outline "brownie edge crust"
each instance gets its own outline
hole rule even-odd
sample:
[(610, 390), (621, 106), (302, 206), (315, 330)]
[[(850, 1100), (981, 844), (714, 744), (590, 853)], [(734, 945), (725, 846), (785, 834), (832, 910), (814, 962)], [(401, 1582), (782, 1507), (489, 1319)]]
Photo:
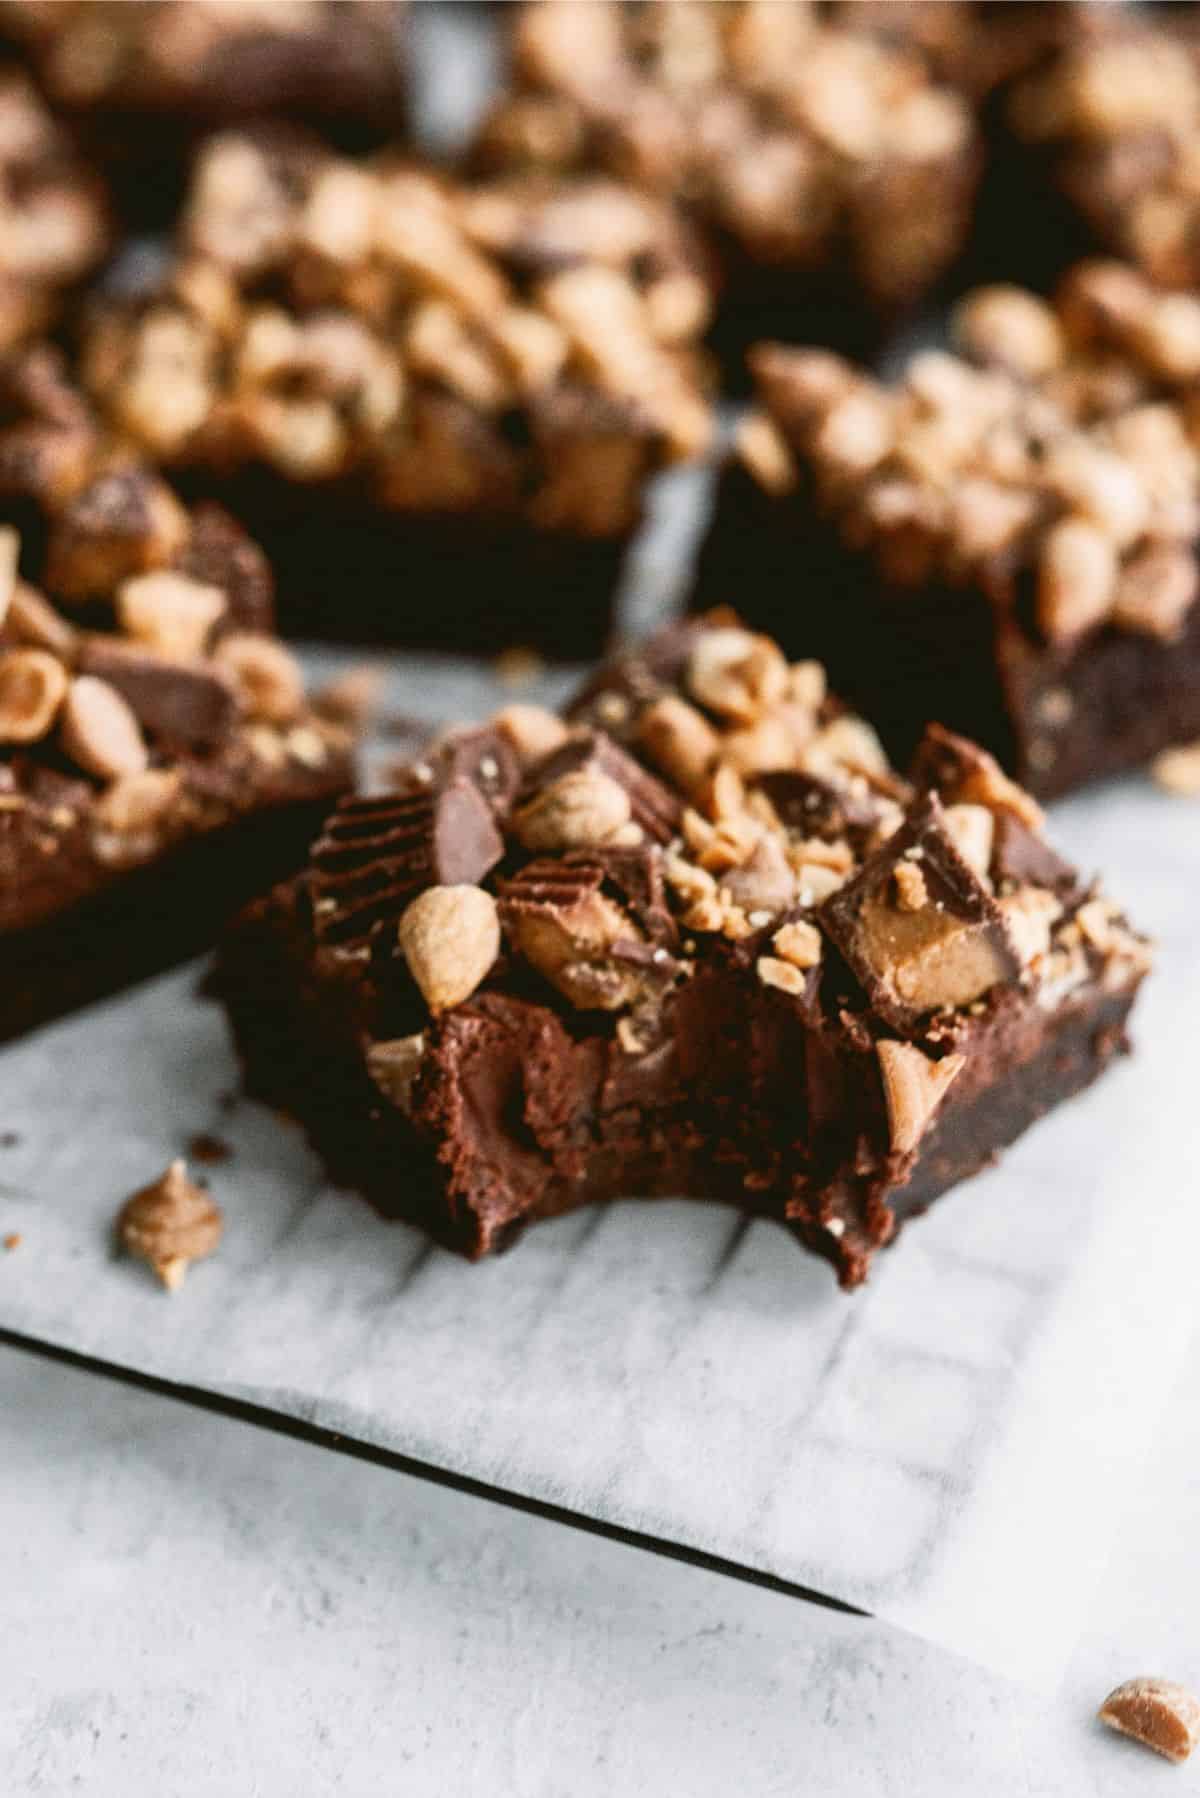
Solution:
[(817, 664), (788, 664), (777, 647), (722, 613), (674, 627), (603, 669), (562, 718), (520, 705), (441, 739), (385, 794), (342, 801), (315, 844), (307, 871), (250, 906), (226, 937), (216, 972), (251, 1092), (300, 1119), (334, 1178), (472, 1259), (507, 1248), (528, 1224), (593, 1201), (631, 1195), (710, 1198), (780, 1222), (855, 1287), (901, 1223), (989, 1161), (1038, 1117), (1089, 1083), (1126, 1047), (1125, 1020), (1150, 960), (1144, 940), (1044, 842), (1038, 808), (980, 749), (932, 726), (906, 780), (889, 768), (872, 730), (828, 695)]

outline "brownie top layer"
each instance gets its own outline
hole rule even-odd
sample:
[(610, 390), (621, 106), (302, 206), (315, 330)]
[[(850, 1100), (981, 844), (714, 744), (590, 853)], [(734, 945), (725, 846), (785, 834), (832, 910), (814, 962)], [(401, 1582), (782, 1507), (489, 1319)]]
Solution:
[(892, 386), (824, 351), (761, 345), (752, 358), (761, 403), (742, 424), (735, 454), (765, 490), (784, 495), (801, 485), (851, 546), (876, 557), (883, 577), (901, 589), (939, 580), (980, 587), (1017, 627), (1037, 640), (1070, 646), (1106, 624), (1170, 641), (1184, 630), (1197, 590), (1196, 538), (1200, 531), (1200, 469), (1195, 384), (1200, 375), (1200, 299), (1158, 291), (1124, 264), (1096, 262), (1073, 269), (1052, 304), (1011, 286), (979, 289), (960, 303), (952, 328), (957, 352), (921, 351)]
[(937, 276), (956, 246), (955, 207), (930, 207), (930, 175), (943, 190), (969, 178), (977, 146), (972, 110), (962, 96), (937, 80), (917, 44), (924, 9), (899, 8), (886, 35), (824, 21), (815, 8), (785, 0), (734, 0), (722, 6), (687, 4), (626, 5), (603, 0), (582, 7), (565, 0), (537, 0), (519, 9), (513, 44), (514, 95), (501, 102), (484, 125), (477, 154), (491, 164), (604, 168), (664, 194), (682, 197), (758, 261), (816, 266), (848, 248), (866, 288), (882, 303), (903, 303)]
[(549, 1008), (573, 1038), (597, 1034), (626, 1052), (646, 1103), (653, 1103), (648, 1071), (669, 1005), (707, 969), (771, 992), (804, 1022), (878, 1055), (898, 1145), (911, 1152), (960, 1056), (938, 1074), (938, 1064), (965, 1046), (979, 1017), (1007, 997), (1054, 1012), (1085, 987), (1128, 988), (1147, 966), (1147, 950), (1110, 901), (1084, 883), (1044, 842), (1039, 808), (982, 751), (934, 726), (908, 782), (890, 770), (871, 727), (830, 699), (817, 664), (788, 664), (773, 642), (718, 613), (671, 629), (605, 668), (563, 716), (512, 704), (484, 725), (448, 733), (401, 773), (394, 791), (340, 803), (297, 884), (279, 896), (303, 945), (306, 990), (327, 989), (339, 1018), (352, 1017), (378, 1084), (399, 1104), (433, 1045), (499, 995)]
[(219, 507), (187, 508), (155, 474), (108, 451), (86, 406), (65, 381), (57, 352), (38, 345), (0, 361), (0, 519), (33, 520), (39, 585), (21, 575), (21, 535), (15, 523), (0, 522), (0, 930), (35, 921), (95, 885), (97, 877), (153, 858), (165, 845), (289, 790), (335, 791), (343, 785), (349, 740), (345, 730), (316, 716), (307, 703), (300, 666), (272, 632), (272, 575), (260, 550)]
[(356, 476), (382, 505), (411, 509), (527, 508), (538, 522), (600, 533), (629, 523), (642, 480), (651, 467), (704, 449), (712, 426), (693, 345), (708, 317), (708, 298), (688, 236), (667, 207), (614, 182), (516, 180), (464, 187), (418, 167), (385, 160), (363, 164), (336, 158), (305, 139), (226, 134), (210, 142), (197, 164), (174, 262), (152, 291), (99, 303), (85, 346), (85, 377), (118, 429), (163, 460), (227, 469), (258, 461), (297, 481)]
[(403, 6), (396, 0), (191, 0), (185, 5), (153, 0), (0, 0), (0, 34), (17, 44), (33, 65), (43, 90), (57, 106), (81, 112), (104, 108), (180, 113), (223, 121), (254, 111), (355, 112), (396, 90), (396, 29)]
[(23, 72), (0, 67), (0, 351), (52, 323), (59, 293), (98, 263), (106, 247), (108, 230), (102, 191), (91, 171), (74, 154), (69, 141), (51, 117)]
[[(1159, 9), (1152, 24), (1122, 16), (1119, 29), (1074, 39), (1064, 36), (1055, 55), (1015, 86), (1006, 113), (1015, 136), (1049, 155), (1057, 179), (1106, 247), (1137, 262), (1153, 279), (1170, 286), (1194, 287), (1200, 279), (1200, 193), (1196, 173), (1200, 128), (1200, 37), (1193, 7), (1171, 6)], [(1099, 9), (1120, 16), (1122, 8)]]

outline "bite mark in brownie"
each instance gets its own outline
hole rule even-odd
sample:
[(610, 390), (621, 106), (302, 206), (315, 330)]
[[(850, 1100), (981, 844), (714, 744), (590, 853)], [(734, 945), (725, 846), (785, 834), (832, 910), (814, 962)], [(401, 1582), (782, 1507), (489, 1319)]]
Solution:
[(470, 780), (453, 733), (402, 773), (396, 792), (342, 802), (305, 872), (250, 907), (225, 939), (217, 974), (251, 1092), (299, 1117), (335, 1177), (471, 1258), (507, 1248), (528, 1224), (598, 1199), (662, 1195), (717, 1199), (781, 1223), (856, 1286), (903, 1219), (991, 1160), (1034, 1119), (1093, 1079), (1125, 1046), (1124, 1021), (1150, 959), (1143, 939), (1043, 843), (1038, 809), (979, 748), (933, 731), (908, 782), (891, 769), (871, 728), (830, 697), (814, 663), (789, 664), (775, 644), (723, 614), (678, 625), (602, 668), (560, 720), (524, 706), (488, 727), (517, 750), (522, 778), (465, 806), (459, 789)]

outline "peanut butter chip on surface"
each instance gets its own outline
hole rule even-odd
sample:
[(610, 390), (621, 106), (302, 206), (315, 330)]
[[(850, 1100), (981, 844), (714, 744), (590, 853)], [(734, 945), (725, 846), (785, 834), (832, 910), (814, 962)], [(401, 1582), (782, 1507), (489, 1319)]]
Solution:
[(883, 1039), (876, 1046), (884, 1087), (892, 1148), (899, 1153), (908, 1153), (916, 1149), (946, 1092), (965, 1064), (965, 1057), (955, 1053), (935, 1062), (912, 1044)]
[(96, 676), (82, 675), (72, 680), (61, 712), (60, 733), (63, 751), (85, 771), (107, 781), (141, 772), (147, 767), (148, 753), (138, 720), (127, 702), (111, 685)]
[(1177, 1763), (1185, 1762), (1200, 1739), (1200, 1701), (1183, 1685), (1153, 1677), (1141, 1677), (1124, 1682), (1108, 1695), (1098, 1713), (1099, 1719), (1113, 1729), (1136, 1740), (1156, 1752)]
[(185, 1161), (177, 1158), (155, 1182), (132, 1195), (119, 1214), (117, 1228), (123, 1248), (147, 1262), (168, 1290), (176, 1291), (183, 1282), (190, 1264), (213, 1253), (221, 1238), (223, 1223), (221, 1210), (211, 1198), (188, 1178)]
[(410, 972), (431, 1010), (438, 1013), (470, 998), (492, 967), (500, 950), (500, 929), (496, 903), (488, 892), (472, 884), (430, 887), (410, 903), (399, 923), (399, 942)]

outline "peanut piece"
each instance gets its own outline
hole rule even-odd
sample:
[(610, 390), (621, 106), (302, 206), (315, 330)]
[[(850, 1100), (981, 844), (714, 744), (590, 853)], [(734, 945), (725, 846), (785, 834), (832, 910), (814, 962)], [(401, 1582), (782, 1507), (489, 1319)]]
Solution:
[(624, 788), (609, 776), (597, 770), (583, 769), (562, 776), (538, 793), (515, 816), (514, 823), (519, 840), (527, 848), (537, 851), (554, 851), (597, 846), (611, 838), (631, 817), (630, 799)]
[(192, 579), (184, 574), (163, 570), (134, 577), (122, 583), (117, 596), (117, 612), (121, 629), (132, 638), (165, 655), (186, 660), (202, 656), (213, 628), (227, 610), (226, 597), (219, 588)]
[(43, 649), (17, 648), (0, 653), (0, 741), (26, 743), (40, 740), (49, 732), (67, 694), (68, 676), (61, 662)]
[(431, 886), (407, 907), (399, 923), (399, 942), (410, 972), (431, 1010), (437, 1013), (459, 1004), (471, 996), (495, 964), (500, 948), (500, 928), (495, 900), (485, 890), (473, 885)]
[(231, 674), (239, 690), (245, 710), (251, 718), (275, 724), (287, 723), (302, 710), (304, 699), (304, 681), (302, 671), (294, 656), (273, 637), (250, 632), (236, 632), (224, 637), (214, 649), (213, 662)]
[(72, 680), (61, 710), (60, 737), (64, 752), (85, 771), (107, 781), (142, 772), (147, 767), (148, 753), (138, 720), (129, 705), (113, 687), (98, 677), (85, 675)]

